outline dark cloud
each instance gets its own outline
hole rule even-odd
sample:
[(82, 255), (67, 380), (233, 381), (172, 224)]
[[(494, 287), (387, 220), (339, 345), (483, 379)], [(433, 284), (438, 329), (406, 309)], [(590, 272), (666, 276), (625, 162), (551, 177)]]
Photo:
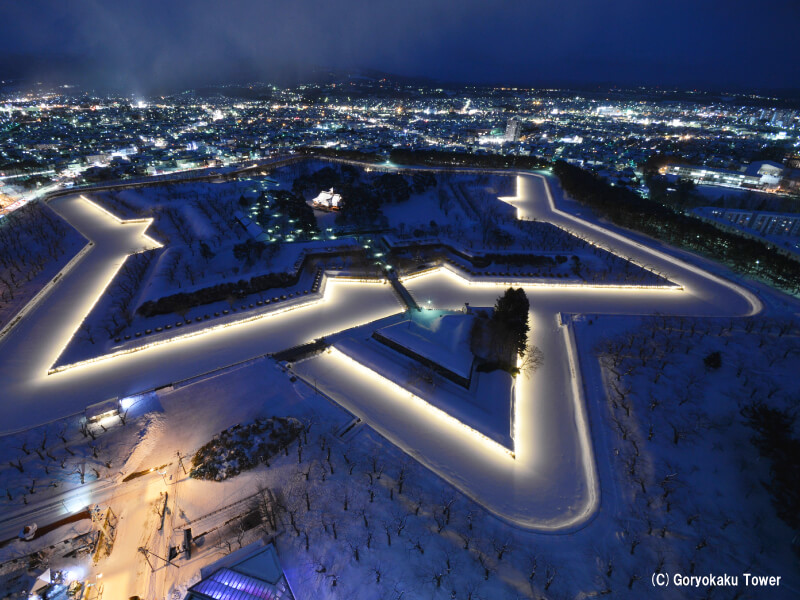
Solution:
[(0, 2), (0, 72), (7, 76), (70, 79), (135, 91), (247, 79), (290, 79), (306, 75), (310, 67), (371, 68), (404, 75), (423, 76), (449, 81), (528, 83), (597, 82), (678, 84), (691, 86), (788, 87), (797, 85), (790, 77), (794, 67), (792, 47), (800, 14), (800, 3), (793, 0), (766, 0), (757, 4), (738, 1), (674, 0), (670, 2), (571, 0), (549, 2), (542, 0), (372, 0), (273, 0), (131, 0), (126, 2), (93, 0), (57, 1), (28, 0)]

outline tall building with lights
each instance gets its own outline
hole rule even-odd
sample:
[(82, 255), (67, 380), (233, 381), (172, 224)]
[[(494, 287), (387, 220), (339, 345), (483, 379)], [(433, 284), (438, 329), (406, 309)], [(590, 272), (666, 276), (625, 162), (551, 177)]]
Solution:
[(521, 130), (521, 125), (520, 121), (517, 117), (513, 117), (508, 120), (505, 132), (505, 141), (515, 142), (519, 141)]

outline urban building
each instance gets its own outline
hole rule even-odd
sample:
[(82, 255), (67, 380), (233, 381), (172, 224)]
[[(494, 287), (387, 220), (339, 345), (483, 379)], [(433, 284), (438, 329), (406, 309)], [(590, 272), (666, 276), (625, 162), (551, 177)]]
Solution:
[(686, 165), (669, 165), (662, 169), (663, 174), (676, 177), (680, 179), (685, 179), (690, 180), (696, 184), (709, 185), (715, 185), (727, 187), (742, 187), (757, 188), (760, 183), (760, 177), (753, 175), (749, 175), (743, 172), (735, 171), (724, 169)]
[(662, 174), (692, 181), (696, 184), (755, 189), (759, 190), (776, 191), (781, 185), (788, 172), (786, 168), (781, 164), (769, 161), (759, 161), (751, 164), (741, 171), (689, 165), (669, 165), (661, 169)]
[(336, 193), (332, 187), (330, 190), (320, 192), (312, 201), (313, 207), (322, 210), (331, 210), (335, 211), (339, 210), (342, 198), (340, 194)]
[(520, 138), (521, 130), (521, 122), (517, 117), (513, 117), (507, 121), (505, 133), (505, 141), (510, 142), (518, 142)]
[(789, 237), (800, 237), (800, 213), (779, 213), (708, 207), (696, 208), (697, 214), (722, 221), (766, 236)]
[(274, 545), (263, 547), (256, 543), (231, 553), (219, 561), (201, 570), (201, 580), (190, 588), (184, 600), (294, 600), (294, 596), (277, 558)]

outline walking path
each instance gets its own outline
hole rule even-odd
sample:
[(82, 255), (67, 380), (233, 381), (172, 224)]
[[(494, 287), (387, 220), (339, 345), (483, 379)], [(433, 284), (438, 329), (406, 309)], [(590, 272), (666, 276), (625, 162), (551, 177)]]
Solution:
[[(736, 316), (760, 312), (760, 301), (746, 289), (671, 255), (563, 211), (558, 189), (541, 174), (519, 174), (517, 197), (503, 199), (516, 206), (520, 217), (546, 220), (663, 274), (684, 287), (680, 290), (621, 288), (590, 289), (559, 284), (526, 287), (531, 304), (532, 341), (543, 350), (546, 364), (529, 379), (518, 377), (515, 416), (515, 458), (478, 442), (470, 429), (432, 416), (419, 405), (411, 405), (405, 392), (376, 377), (372, 371), (335, 351), (295, 365), (300, 374), (313, 378), (322, 390), (379, 432), (493, 512), (515, 524), (542, 531), (566, 531), (582, 525), (599, 507), (599, 489), (581, 382), (571, 331), (561, 322), (560, 313), (653, 314)], [(125, 223), (77, 195), (53, 199), (51, 206), (94, 244), (0, 343), (0, 379), (2, 383), (2, 430), (8, 433), (81, 411), (87, 405), (192, 377), (257, 356), (287, 348), (399, 312), (401, 307), (390, 285), (330, 279), (321, 300), (275, 315), (268, 313), (258, 319), (48, 375), (49, 369), (128, 255), (155, 244), (144, 235), (148, 223)], [(509, 282), (470, 281), (444, 268), (404, 282), (413, 300), (435, 308), (460, 308), (466, 300), (473, 306), (491, 306)]]
[(295, 365), (294, 370), (315, 384), (333, 399), (481, 505), (515, 525), (544, 532), (568, 532), (585, 524), (600, 506), (600, 490), (574, 337), (570, 324), (569, 313), (644, 315), (657, 313), (683, 315), (734, 316), (754, 314), (762, 308), (757, 298), (749, 291), (667, 254), (559, 210), (544, 175), (519, 175), (517, 197), (503, 199), (517, 206), (519, 217), (546, 220), (665, 275), (683, 289), (651, 289), (631, 287), (583, 288), (567, 284), (529, 286), (523, 281), (491, 282), (479, 279), (471, 281), (445, 267), (424, 275), (406, 278), (405, 286), (420, 304), (440, 309), (458, 309), (467, 301), (472, 306), (491, 306), (508, 285), (524, 286), (531, 304), (531, 342), (543, 350), (545, 364), (531, 377), (518, 376), (514, 420), (514, 457), (497, 450), (469, 429), (437, 416), (410, 398), (409, 393), (337, 351)]

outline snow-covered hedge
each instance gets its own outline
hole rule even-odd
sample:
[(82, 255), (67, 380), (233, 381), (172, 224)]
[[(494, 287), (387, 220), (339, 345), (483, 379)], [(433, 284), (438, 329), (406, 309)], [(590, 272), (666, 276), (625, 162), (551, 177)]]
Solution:
[(299, 271), (295, 273), (278, 272), (254, 276), (248, 280), (221, 283), (190, 292), (181, 292), (162, 297), (156, 301), (151, 300), (143, 303), (136, 311), (145, 318), (163, 314), (180, 313), (191, 308), (225, 300), (229, 297), (243, 298), (248, 295), (276, 288), (284, 288), (297, 284), (299, 277)]
[(260, 463), (267, 463), (268, 459), (290, 444), (298, 435), (302, 429), (301, 421), (293, 418), (274, 417), (262, 419), (257, 419), (253, 422), (245, 425), (239, 424), (224, 430), (197, 451), (192, 460), (191, 478), (221, 481), (255, 467)]

